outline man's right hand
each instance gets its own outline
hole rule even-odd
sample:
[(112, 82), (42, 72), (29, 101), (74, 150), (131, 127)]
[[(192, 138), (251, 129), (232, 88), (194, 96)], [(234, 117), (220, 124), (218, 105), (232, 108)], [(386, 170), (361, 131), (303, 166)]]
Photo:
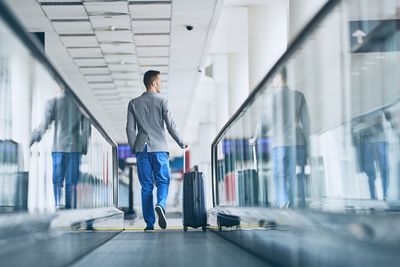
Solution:
[(256, 145), (257, 139), (256, 137), (253, 137), (249, 139), (249, 145), (253, 146)]

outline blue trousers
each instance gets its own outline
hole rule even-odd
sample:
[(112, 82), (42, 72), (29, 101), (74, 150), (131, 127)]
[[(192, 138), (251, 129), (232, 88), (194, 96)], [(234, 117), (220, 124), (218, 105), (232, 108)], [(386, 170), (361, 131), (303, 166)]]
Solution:
[(65, 177), (65, 208), (67, 209), (76, 208), (76, 186), (79, 180), (80, 171), (79, 170), (81, 157), (81, 153), (77, 152), (52, 152), (53, 174), (53, 186), (55, 201), (56, 206), (60, 206), (61, 198), (61, 190), (63, 186), (64, 179)]
[(142, 207), (143, 216), (147, 226), (153, 226), (155, 222), (154, 206), (153, 201), (153, 187), (154, 189), (153, 180), (157, 188), (157, 205), (158, 205), (165, 209), (170, 181), (169, 154), (166, 152), (147, 152), (147, 146), (145, 146), (144, 151), (136, 153), (138, 176), (141, 185)]
[(359, 150), (360, 156), (360, 164), (361, 170), (367, 174), (368, 178), (369, 187), (371, 196), (371, 199), (377, 199), (376, 192), (375, 182), (376, 178), (376, 174), (375, 161), (378, 164), (381, 176), (382, 182), (383, 194), (383, 198), (386, 199), (387, 195), (388, 185), (389, 165), (387, 153), (388, 153), (388, 143), (384, 142), (364, 142), (360, 144)]
[[(282, 147), (277, 147), (273, 148), (274, 174), (276, 201), (276, 206), (281, 207), (289, 201), (290, 206), (305, 207), (305, 175), (304, 170), (306, 161), (305, 148), (304, 146), (284, 146)], [(301, 168), (301, 172), (296, 176), (296, 168), (297, 164)]]

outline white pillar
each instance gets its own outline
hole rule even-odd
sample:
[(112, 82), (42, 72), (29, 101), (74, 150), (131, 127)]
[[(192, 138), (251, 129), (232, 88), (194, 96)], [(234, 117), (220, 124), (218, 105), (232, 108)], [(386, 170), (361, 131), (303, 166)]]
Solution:
[[(287, 43), (287, 22), (288, 10), (287, 1), (282, 1), (277, 3), (272, 4), (249, 6), (248, 11), (248, 15), (249, 51), (249, 81), (250, 91), (254, 90), (257, 85), (267, 73), (283, 53), (286, 49)], [(305, 1), (298, 1), (303, 3)]]
[(215, 136), (215, 123), (206, 122), (200, 123), (199, 128), (198, 145), (199, 143), (197, 159), (200, 160), (195, 164), (198, 164), (200, 170), (203, 172), (205, 179), (204, 183), (205, 187), (206, 205), (207, 209), (212, 208), (212, 184), (211, 175), (212, 177), (211, 170), (211, 144)]
[(229, 102), (229, 118), (235, 113), (245, 100), (247, 98), (249, 90), (248, 62), (248, 58), (246, 54), (241, 53), (228, 54), (228, 72)]
[(219, 132), (223, 126), (229, 119), (228, 102), (228, 60), (226, 55), (213, 55), (213, 77), (216, 83), (215, 98), (217, 100), (215, 103), (216, 127), (216, 131)]
[(288, 41), (292, 41), (293, 39), (304, 27), (314, 16), (318, 11), (328, 0), (309, 0), (305, 1), (293, 0), (289, 0), (289, 30)]

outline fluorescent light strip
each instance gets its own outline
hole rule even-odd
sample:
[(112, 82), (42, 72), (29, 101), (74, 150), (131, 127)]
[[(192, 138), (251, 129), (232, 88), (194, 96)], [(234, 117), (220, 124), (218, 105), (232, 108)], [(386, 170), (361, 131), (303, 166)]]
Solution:
[(80, 5), (79, 6), (83, 5), (83, 2), (69, 2), (65, 1), (67, 2), (39, 2), (40, 5), (45, 6), (76, 6)]
[(75, 57), (72, 59), (76, 60), (75, 59), (79, 60), (90, 59), (104, 59), (104, 57)]
[(72, 18), (69, 18), (65, 19), (52, 19), (49, 21), (54, 22), (90, 22), (90, 19), (78, 19)]
[(134, 36), (146, 36), (161, 35), (170, 35), (170, 33), (162, 32), (160, 33), (134, 33)]
[(168, 5), (172, 4), (172, 1), (133, 1), (135, 2), (130, 1), (129, 4), (130, 5), (161, 5), (163, 4)]
[(169, 47), (169, 45), (138, 45), (135, 47), (140, 48), (160, 48)]
[(100, 46), (69, 46), (65, 48), (69, 49), (91, 49), (100, 48)]
[(138, 59), (143, 58), (169, 58), (169, 56), (137, 56)]
[(96, 35), (93, 33), (85, 33), (77, 34), (71, 33), (73, 34), (59, 34), (59, 37), (93, 37)]
[(132, 21), (171, 21), (171, 18), (133, 18)]
[(83, 69), (90, 68), (108, 68), (108, 65), (104, 65), (94, 66), (86, 65), (88, 66), (83, 65), (85, 66), (80, 66), (78, 67)]

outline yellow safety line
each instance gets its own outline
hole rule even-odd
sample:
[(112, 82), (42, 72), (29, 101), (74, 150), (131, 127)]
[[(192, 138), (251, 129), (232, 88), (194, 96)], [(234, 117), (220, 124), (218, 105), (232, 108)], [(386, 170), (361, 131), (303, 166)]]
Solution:
[[(116, 231), (116, 230), (120, 231), (124, 230), (133, 231), (143, 231), (144, 227), (145, 226), (141, 227), (95, 227), (95, 230), (100, 231)], [(245, 229), (254, 228), (260, 228), (260, 226), (258, 225), (240, 225), (240, 228), (247, 228)], [(172, 226), (167, 229), (168, 230), (183, 230), (183, 226)], [(214, 229), (218, 229), (218, 226), (209, 226), (206, 228)], [(155, 228), (155, 230), (163, 230), (160, 228)], [(85, 230), (83, 227), (81, 230)]]

